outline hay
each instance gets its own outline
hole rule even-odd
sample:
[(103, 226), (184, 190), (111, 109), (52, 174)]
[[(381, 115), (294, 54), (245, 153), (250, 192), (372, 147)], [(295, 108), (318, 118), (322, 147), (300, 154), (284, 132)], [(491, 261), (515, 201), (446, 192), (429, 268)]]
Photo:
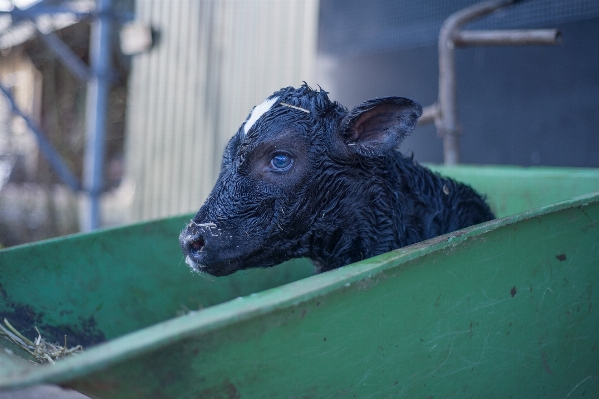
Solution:
[(46, 341), (41, 335), (37, 327), (34, 327), (38, 333), (38, 337), (32, 342), (20, 333), (9, 323), (7, 319), (3, 319), (6, 327), (0, 324), (0, 335), (5, 337), (11, 341), (16, 345), (29, 353), (36, 359), (36, 363), (42, 364), (47, 363), (55, 364), (55, 361), (70, 357), (83, 352), (81, 344), (70, 348), (67, 347), (67, 336), (65, 335), (64, 347), (57, 344), (52, 344)]

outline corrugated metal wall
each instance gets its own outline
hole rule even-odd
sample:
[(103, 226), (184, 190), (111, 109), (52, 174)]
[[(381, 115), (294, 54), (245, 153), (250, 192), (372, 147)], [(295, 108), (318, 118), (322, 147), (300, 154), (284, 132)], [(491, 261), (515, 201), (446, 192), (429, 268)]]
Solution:
[(136, 18), (152, 25), (157, 32), (155, 45), (150, 52), (134, 56), (131, 75), (126, 148), (127, 179), (135, 183), (135, 195), (130, 211), (130, 221), (144, 220), (197, 210), (209, 193), (216, 179), (224, 146), (246, 118), (252, 108), (281, 87), (298, 86), (305, 80), (311, 83), (316, 55), (318, 0), (136, 0)]

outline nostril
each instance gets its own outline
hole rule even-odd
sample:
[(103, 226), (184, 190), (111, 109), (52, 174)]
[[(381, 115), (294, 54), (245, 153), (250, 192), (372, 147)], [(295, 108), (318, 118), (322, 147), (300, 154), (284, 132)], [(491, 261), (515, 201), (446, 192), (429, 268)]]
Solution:
[(188, 246), (189, 248), (190, 253), (195, 254), (201, 252), (205, 245), (205, 240), (203, 236), (201, 236), (196, 239), (190, 242)]

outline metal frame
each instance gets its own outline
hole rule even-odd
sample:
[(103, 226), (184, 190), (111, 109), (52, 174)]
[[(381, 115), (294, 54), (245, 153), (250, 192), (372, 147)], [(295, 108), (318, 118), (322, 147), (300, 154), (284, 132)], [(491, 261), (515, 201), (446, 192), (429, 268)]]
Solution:
[(439, 61), (439, 92), (438, 101), (434, 104), (425, 108), (422, 116), (419, 121), (420, 124), (435, 122), (438, 133), (443, 139), (445, 165), (454, 165), (460, 163), (460, 154), (459, 137), (461, 130), (457, 116), (456, 93), (456, 77), (454, 55), (455, 47), (461, 47), (483, 45), (554, 45), (560, 43), (561, 33), (555, 29), (531, 30), (498, 30), (476, 31), (461, 31), (463, 25), (505, 6), (515, 3), (515, 0), (492, 0), (479, 3), (463, 9), (449, 16), (444, 22), (440, 30), (438, 43)]
[[(48, 140), (42, 129), (18, 107), (9, 90), (0, 83), (0, 89), (7, 98), (12, 108), (12, 112), (23, 118), (36, 137), (42, 152), (63, 182), (74, 192), (86, 192), (89, 202), (89, 210), (81, 225), (83, 231), (95, 230), (100, 226), (100, 197), (103, 186), (103, 177), (105, 144), (106, 118), (111, 76), (110, 30), (112, 23), (112, 0), (97, 0), (95, 13), (80, 13), (63, 6), (45, 6), (43, 2), (28, 9), (19, 9), (13, 2), (13, 10), (8, 12), (13, 16), (13, 23), (25, 19), (33, 23), (39, 36), (44, 43), (75, 77), (83, 82), (87, 82), (86, 123), (86, 146), (84, 164), (84, 183), (80, 182)], [(53, 33), (42, 33), (35, 22), (35, 16), (55, 13), (70, 13), (81, 19), (93, 17), (90, 39), (90, 63), (89, 67), (78, 58), (70, 48)]]
[(58, 152), (54, 148), (47, 138), (45, 134), (37, 124), (19, 108), (8, 88), (1, 84), (0, 85), (0, 89), (4, 94), (9, 102), (13, 113), (23, 118), (29, 128), (36, 136), (40, 150), (53, 168), (70, 189), (77, 192), (81, 190), (81, 184), (78, 178), (74, 175)]

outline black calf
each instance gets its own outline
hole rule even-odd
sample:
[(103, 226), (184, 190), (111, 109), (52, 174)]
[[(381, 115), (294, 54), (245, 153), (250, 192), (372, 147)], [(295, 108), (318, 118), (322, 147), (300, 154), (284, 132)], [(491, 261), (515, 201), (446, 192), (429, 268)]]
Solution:
[(291, 258), (306, 257), (312, 259), (320, 272), (332, 269), (436, 236), (489, 220), (494, 217), (486, 202), (469, 187), (434, 173), (401, 154), (396, 149), (404, 137), (411, 132), (422, 112), (421, 106), (412, 100), (399, 97), (380, 98), (367, 101), (350, 111), (329, 99), (326, 92), (303, 86), (297, 89), (289, 87), (275, 93), (254, 109), (229, 143), (224, 154), (221, 173), (212, 192), (193, 220), (180, 234), (180, 243), (191, 267), (217, 276), (226, 275), (245, 268), (273, 266)]

